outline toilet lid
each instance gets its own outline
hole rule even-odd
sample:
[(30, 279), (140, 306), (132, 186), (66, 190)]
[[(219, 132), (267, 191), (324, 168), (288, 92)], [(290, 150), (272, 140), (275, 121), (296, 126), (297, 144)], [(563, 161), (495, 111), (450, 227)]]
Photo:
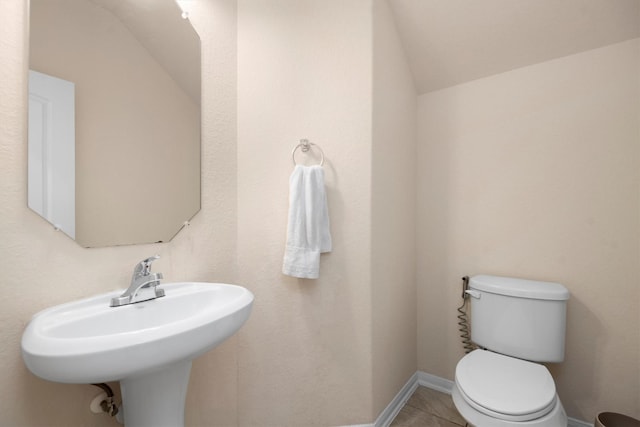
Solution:
[(484, 350), (475, 350), (461, 359), (456, 368), (455, 380), (462, 395), (473, 407), (494, 417), (517, 421), (526, 421), (540, 417), (551, 411), (556, 401), (556, 393), (554, 381), (546, 367), (542, 365), (502, 355)]

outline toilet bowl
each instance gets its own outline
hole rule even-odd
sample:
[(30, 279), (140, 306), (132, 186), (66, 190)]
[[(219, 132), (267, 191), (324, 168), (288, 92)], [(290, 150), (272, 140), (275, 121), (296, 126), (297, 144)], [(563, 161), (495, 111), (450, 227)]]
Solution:
[(478, 427), (533, 426), (542, 427), (567, 427), (567, 416), (556, 392), (554, 382), (548, 370), (542, 365), (482, 350), (475, 350), (463, 358), (457, 365), (454, 386), (452, 392), (454, 403), (461, 415), (470, 423)]

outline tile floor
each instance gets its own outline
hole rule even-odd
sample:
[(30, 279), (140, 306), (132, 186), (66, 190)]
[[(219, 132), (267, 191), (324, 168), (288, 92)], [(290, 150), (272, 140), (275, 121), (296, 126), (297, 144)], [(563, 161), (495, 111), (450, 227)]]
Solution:
[(390, 427), (456, 427), (465, 426), (465, 421), (456, 410), (450, 395), (433, 390), (425, 387), (419, 386), (395, 418)]

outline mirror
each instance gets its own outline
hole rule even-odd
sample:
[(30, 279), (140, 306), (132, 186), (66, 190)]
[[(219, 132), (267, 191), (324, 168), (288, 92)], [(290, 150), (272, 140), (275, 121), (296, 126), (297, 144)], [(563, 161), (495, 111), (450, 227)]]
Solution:
[(28, 195), (29, 207), (84, 247), (96, 247), (169, 241), (200, 210), (200, 40), (189, 21), (181, 17), (182, 12), (175, 0), (30, 0), (29, 150)]

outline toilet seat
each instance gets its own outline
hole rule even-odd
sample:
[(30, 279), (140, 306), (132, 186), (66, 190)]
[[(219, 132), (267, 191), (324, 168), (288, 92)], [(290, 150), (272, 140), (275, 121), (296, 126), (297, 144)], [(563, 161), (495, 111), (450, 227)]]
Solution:
[(451, 391), (453, 400), (456, 408), (462, 416), (470, 425), (482, 427), (567, 427), (568, 423), (567, 415), (559, 398), (556, 399), (556, 404), (552, 410), (547, 414), (539, 418), (529, 421), (522, 422), (510, 421), (493, 417), (477, 410), (470, 406), (462, 396), (456, 383), (454, 383)]
[(529, 421), (542, 417), (550, 412), (556, 404), (557, 396), (554, 382), (548, 370), (542, 365), (510, 357), (484, 350), (475, 350), (461, 359), (456, 368), (455, 381), (461, 396), (471, 407), (480, 412), (495, 418), (517, 422)]

